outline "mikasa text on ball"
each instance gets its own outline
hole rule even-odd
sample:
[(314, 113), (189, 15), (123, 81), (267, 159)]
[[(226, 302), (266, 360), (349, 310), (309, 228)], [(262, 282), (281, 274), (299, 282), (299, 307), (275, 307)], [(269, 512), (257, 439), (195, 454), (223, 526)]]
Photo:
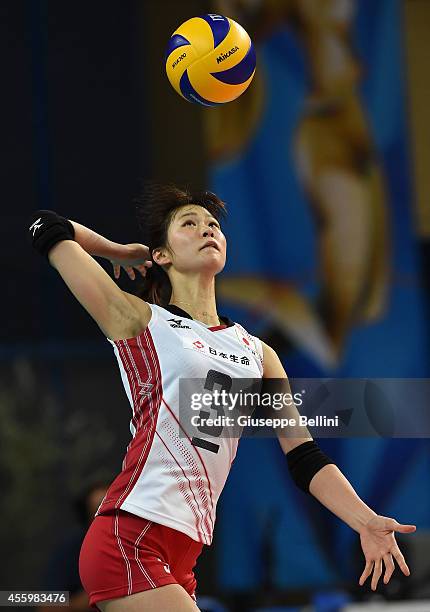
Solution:
[(166, 51), (166, 71), (170, 82), (176, 91), (187, 100), (207, 106), (213, 106), (234, 100), (244, 92), (251, 82), (255, 72), (256, 60), (255, 52), (251, 39), (242, 26), (230, 18), (215, 14), (208, 14), (187, 20), (171, 35)]

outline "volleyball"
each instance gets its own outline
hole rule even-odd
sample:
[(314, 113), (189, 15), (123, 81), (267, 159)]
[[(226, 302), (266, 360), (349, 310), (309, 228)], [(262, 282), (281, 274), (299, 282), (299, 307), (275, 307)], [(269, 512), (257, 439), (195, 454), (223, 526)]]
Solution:
[(165, 56), (167, 76), (175, 91), (188, 101), (208, 106), (213, 106), (231, 101), (239, 97), (249, 86), (255, 73), (256, 59), (254, 47), (248, 34), (242, 26), (230, 18), (215, 14), (206, 14), (186, 21), (173, 33), (168, 43)]

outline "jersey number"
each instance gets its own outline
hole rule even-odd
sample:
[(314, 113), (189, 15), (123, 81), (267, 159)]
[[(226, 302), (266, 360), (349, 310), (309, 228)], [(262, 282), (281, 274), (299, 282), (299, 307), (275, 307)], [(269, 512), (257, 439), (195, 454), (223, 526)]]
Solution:
[[(232, 385), (232, 378), (224, 373), (213, 370), (209, 370), (204, 385), (204, 389), (208, 391), (214, 391), (215, 386), (218, 385), (220, 391), (230, 392)], [(191, 441), (193, 445), (204, 449), (214, 453), (218, 453), (220, 445), (198, 437), (193, 437)], [(213, 417), (226, 416), (222, 405), (213, 404), (207, 409), (201, 409), (199, 412), (200, 419), (205, 419), (209, 418), (211, 413), (208, 411), (213, 411), (216, 413)], [(196, 428), (200, 432), (216, 438), (220, 436), (223, 430), (223, 426), (210, 426), (203, 424)]]

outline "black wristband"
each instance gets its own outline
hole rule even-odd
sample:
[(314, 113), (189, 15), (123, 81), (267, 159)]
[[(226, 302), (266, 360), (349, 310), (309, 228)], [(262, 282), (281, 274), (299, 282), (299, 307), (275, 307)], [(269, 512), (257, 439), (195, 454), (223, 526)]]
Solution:
[(51, 248), (60, 241), (65, 240), (73, 240), (75, 235), (74, 229), (72, 223), (67, 219), (50, 210), (38, 210), (31, 216), (29, 230), (29, 238), (34, 248), (43, 256), (47, 257)]
[(296, 485), (308, 494), (309, 486), (312, 479), (319, 470), (326, 465), (335, 463), (326, 455), (325, 455), (314, 441), (311, 441), (301, 444), (286, 454), (289, 471)]

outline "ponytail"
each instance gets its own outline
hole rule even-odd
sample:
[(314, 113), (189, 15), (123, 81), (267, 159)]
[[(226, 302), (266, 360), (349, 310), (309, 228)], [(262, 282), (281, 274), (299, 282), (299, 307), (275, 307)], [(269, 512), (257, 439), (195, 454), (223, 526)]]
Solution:
[(147, 269), (145, 277), (141, 283), (138, 293), (139, 297), (150, 303), (158, 305), (163, 307), (167, 306), (170, 300), (172, 292), (172, 288), (170, 280), (167, 274), (162, 267), (157, 264), (152, 259), (153, 265)]

